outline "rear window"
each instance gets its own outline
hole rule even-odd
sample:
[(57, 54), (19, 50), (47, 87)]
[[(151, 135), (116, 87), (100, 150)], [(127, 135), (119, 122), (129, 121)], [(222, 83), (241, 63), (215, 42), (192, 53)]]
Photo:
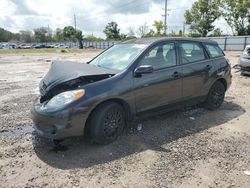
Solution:
[(224, 55), (223, 51), (218, 47), (220, 46), (208, 44), (205, 44), (205, 46), (210, 56), (210, 57), (214, 58), (217, 57), (224, 56)]

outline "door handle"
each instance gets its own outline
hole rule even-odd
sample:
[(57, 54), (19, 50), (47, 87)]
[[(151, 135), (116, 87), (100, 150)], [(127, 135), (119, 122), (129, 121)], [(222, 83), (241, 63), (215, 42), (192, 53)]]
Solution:
[(208, 70), (212, 69), (212, 66), (210, 65), (206, 65), (206, 68), (204, 69)]
[(174, 72), (172, 75), (173, 78), (177, 78), (181, 76), (180, 75), (179, 72)]

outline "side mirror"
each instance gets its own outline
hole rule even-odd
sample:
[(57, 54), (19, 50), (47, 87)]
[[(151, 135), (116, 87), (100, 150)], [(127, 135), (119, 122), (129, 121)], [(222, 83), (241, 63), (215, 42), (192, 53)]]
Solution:
[(138, 67), (137, 67), (134, 72), (134, 76), (137, 77), (139, 77), (143, 74), (148, 74), (153, 72), (153, 70), (154, 70), (152, 65), (142, 65)]

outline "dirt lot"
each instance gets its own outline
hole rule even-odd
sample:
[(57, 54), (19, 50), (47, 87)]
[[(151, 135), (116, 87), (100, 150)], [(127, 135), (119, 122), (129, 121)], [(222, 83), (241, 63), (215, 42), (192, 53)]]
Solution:
[[(32, 102), (38, 94), (38, 82), (48, 70), (52, 59), (64, 59), (85, 62), (95, 55), (98, 51), (85, 51), (81, 53), (5, 54), (0, 54), (0, 187), (138, 187), (250, 187), (250, 177), (243, 172), (250, 169), (250, 77), (241, 76), (236, 70), (232, 70), (233, 74), (233, 83), (226, 95), (225, 102), (218, 111), (210, 111), (200, 108), (191, 108), (180, 110), (159, 116), (142, 120), (142, 130), (138, 131), (135, 126), (125, 132), (119, 140), (107, 146), (98, 146), (87, 143), (81, 137), (64, 141), (65, 151), (54, 151), (51, 141), (39, 138), (33, 131), (32, 122), (29, 117)], [(232, 52), (227, 54), (233, 64), (237, 63), (239, 53)]]

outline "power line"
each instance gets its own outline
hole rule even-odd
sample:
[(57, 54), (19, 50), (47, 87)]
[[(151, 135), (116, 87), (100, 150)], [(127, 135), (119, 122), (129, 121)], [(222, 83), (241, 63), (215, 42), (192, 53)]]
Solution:
[[(131, 1), (116, 7), (107, 9), (102, 11), (100, 11), (89, 17), (82, 20), (88, 20), (98, 18), (103, 15), (106, 15), (106, 13), (115, 13), (120, 9), (124, 9), (123, 12), (124, 11), (135, 10), (133, 9), (138, 8), (140, 2), (141, 5), (141, 2), (139, 1), (133, 2), (136, 0), (132, 0), (134, 1)], [(130, 7), (131, 4), (135, 5), (134, 7)], [(126, 7), (128, 8), (126, 9), (123, 8)]]
[[(133, 0), (129, 2), (116, 7), (104, 10), (105, 11), (101, 11), (101, 13), (104, 13), (109, 12), (109, 14), (111, 10), (111, 14), (113, 10), (114, 11), (114, 9), (118, 9), (124, 8), (125, 5), (125, 7), (131, 4), (133, 4), (137, 6), (133, 7), (134, 8), (138, 8), (138, 5), (136, 5), (136, 3), (140, 3), (141, 6), (141, 1), (137, 0)], [(167, 0), (170, 1), (176, 1), (174, 0)], [(153, 2), (152, 0), (151, 4)], [(99, 14), (98, 11), (97, 14)], [(116, 12), (118, 10), (115, 11)]]
[[(124, 7), (125, 5), (125, 7), (131, 4), (135, 4), (135, 3), (134, 1), (136, 0), (133, 0), (131, 1), (126, 3), (119, 6), (113, 8), (112, 6), (111, 8), (95, 13), (98, 14), (102, 13), (100, 14), (108, 12), (110, 13), (111, 10), (111, 12), (115, 9), (125, 8)], [(137, 4), (139, 1), (136, 2)]]
[[(80, 20), (83, 21), (90, 21), (95, 19), (97, 20), (101, 18), (110, 18), (110, 15), (110, 14), (115, 13), (119, 13), (118, 11), (122, 9), (123, 12), (130, 11), (137, 9), (141, 6), (141, 1), (132, 0), (134, 1), (126, 2), (128, 3), (123, 3), (122, 5), (111, 8), (109, 8), (105, 10), (97, 12), (93, 15), (90, 16), (86, 18), (86, 17)], [(167, 15), (166, 16), (166, 22), (165, 24), (166, 28), (166, 32), (167, 30), (167, 21), (168, 11), (170, 11), (170, 9), (167, 9), (167, 14), (164, 15), (163, 16)], [(174, 10), (186, 9), (184, 6), (183, 8), (179, 8), (171, 9), (171, 11)], [(172, 1), (174, 0), (166, 0), (167, 2), (167, 3)], [(108, 13), (109, 15), (105, 15)], [(81, 15), (80, 17), (82, 17)], [(131, 6), (132, 5), (134, 6)], [(125, 8), (126, 7), (128, 8)]]
[(186, 10), (190, 7), (184, 6), (186, 7), (177, 8), (171, 9), (173, 8), (169, 9), (169, 10), (173, 11), (178, 10)]
[[(92, 19), (97, 19), (101, 17), (110, 17), (110, 16), (106, 16), (107, 12), (110, 15), (112, 13), (120, 13), (117, 11), (122, 10), (123, 12), (128, 11), (134, 10), (139, 8), (138, 7), (142, 6), (141, 3), (141, 1), (134, 0), (129, 2), (128, 2), (116, 7), (114, 7), (101, 11), (97, 12), (93, 15), (86, 18), (82, 19), (82, 21), (88, 21)], [(175, 8), (177, 9), (173, 9), (173, 10), (184, 9), (186, 8)], [(169, 0), (167, 1), (171, 1), (173, 0)], [(132, 5), (134, 6), (131, 6)], [(169, 12), (169, 9), (168, 10)]]
[[(128, 3), (123, 3), (122, 5), (106, 9), (106, 10), (101, 11), (97, 12), (93, 15), (89, 17), (81, 19), (81, 21), (85, 21), (85, 20), (89, 21), (93, 19), (97, 19), (101, 17), (104, 18), (110, 18), (110, 13), (118, 13), (119, 9), (122, 9), (123, 12), (128, 11), (134, 10), (136, 8), (137, 10), (139, 6), (142, 6), (140, 1), (132, 0), (134, 1), (126, 2)], [(165, 13), (163, 16), (165, 17), (164, 22), (165, 22), (165, 26), (164, 33), (167, 33), (167, 23), (168, 19), (167, 19), (169, 15), (168, 12), (170, 9), (168, 9), (168, 5), (169, 1), (171, 2), (172, 0), (165, 0), (165, 6), (164, 11), (165, 9)], [(158, 12), (161, 10), (155, 10), (152, 12), (153, 11), (146, 13), (148, 15), (155, 14), (154, 12)], [(136, 19), (130, 19), (125, 21), (127, 23), (129, 23), (137, 21)], [(172, 10), (177, 10), (186, 9), (189, 7), (179, 7), (181, 8), (177, 8), (171, 9)], [(108, 13), (109, 15), (106, 14)], [(131, 6), (132, 5), (134, 6)], [(126, 7), (128, 8), (125, 8)], [(173, 28), (173, 25), (172, 26)]]
[[(162, 7), (161, 9), (157, 9), (151, 12), (145, 13), (148, 17), (148, 15), (153, 15), (157, 14), (158, 15), (160, 10), (162, 10)], [(126, 19), (126, 21), (125, 19), (126, 23), (131, 23), (139, 21), (134, 18), (131, 19)]]

